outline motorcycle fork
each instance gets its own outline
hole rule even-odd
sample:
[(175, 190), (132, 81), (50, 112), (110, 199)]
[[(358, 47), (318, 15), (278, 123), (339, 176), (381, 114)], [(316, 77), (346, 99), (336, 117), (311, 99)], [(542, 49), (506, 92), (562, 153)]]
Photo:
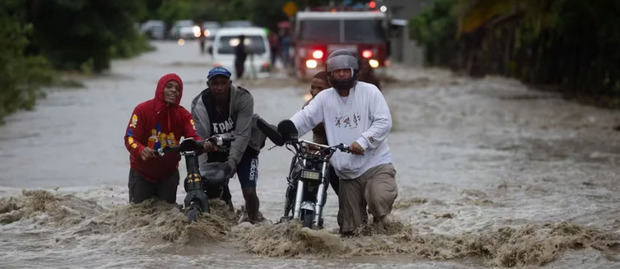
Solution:
[[(293, 218), (295, 219), (299, 219), (301, 206), (303, 195), (305, 184), (306, 183), (302, 180), (298, 179), (297, 182), (297, 187), (295, 199), (295, 202), (293, 210)], [(302, 164), (303, 166), (301, 167), (306, 167), (306, 160), (304, 159)]]
[(293, 210), (293, 206), (290, 204), (294, 201), (291, 199), (292, 191), (296, 186), (296, 182), (291, 182), (294, 181), (294, 176), (293, 172), (295, 168), (296, 162), (296, 157), (294, 157), (291, 162), (289, 169), (289, 174), (287, 178), (288, 187), (287, 188), (285, 195), (284, 215), (283, 217), (288, 219), (290, 211)]
[(198, 163), (195, 152), (185, 154), (187, 170), (188, 175), (185, 180), (187, 185), (187, 191), (186, 197), (184, 201), (185, 207), (189, 207), (192, 201), (196, 201), (200, 203), (201, 210), (208, 206), (208, 199), (204, 193), (202, 186), (202, 180), (198, 168)]
[(318, 226), (322, 217), (322, 207), (323, 209), (325, 199), (324, 198), (326, 194), (326, 189), (327, 185), (326, 184), (327, 180), (326, 173), (327, 167), (327, 163), (323, 161), (321, 169), (321, 183), (318, 188), (317, 191), (315, 209), (315, 213), (314, 217), (313, 224)]

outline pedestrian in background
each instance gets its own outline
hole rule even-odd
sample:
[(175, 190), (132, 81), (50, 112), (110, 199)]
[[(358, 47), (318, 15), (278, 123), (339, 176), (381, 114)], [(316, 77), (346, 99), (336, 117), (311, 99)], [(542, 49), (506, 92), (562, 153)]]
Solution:
[(380, 81), (377, 77), (374, 72), (374, 68), (371, 67), (367, 59), (359, 59), (360, 66), (358, 80), (361, 81), (369, 83), (375, 85), (381, 92), (381, 86)]
[(289, 51), (291, 43), (291, 39), (289, 33), (289, 32), (286, 28), (282, 28), (281, 30), (280, 28), (279, 41), (280, 45), (279, 45), (281, 60), (283, 68), (287, 68), (290, 66), (290, 62)]
[(240, 34), (238, 38), (239, 42), (236, 47), (235, 46), (234, 53), (235, 57), (234, 62), (236, 77), (238, 79), (242, 78), (244, 73), (245, 61), (247, 57), (247, 51), (245, 45), (245, 36)]
[(268, 39), (270, 45), (271, 57), (271, 67), (274, 67), (279, 53), (279, 40), (278, 35), (274, 32), (269, 30)]

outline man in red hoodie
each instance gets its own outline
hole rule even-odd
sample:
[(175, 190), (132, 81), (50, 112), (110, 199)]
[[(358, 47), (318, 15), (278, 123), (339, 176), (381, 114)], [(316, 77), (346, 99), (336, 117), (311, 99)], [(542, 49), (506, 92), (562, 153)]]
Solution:
[(177, 74), (171, 73), (161, 77), (157, 85), (155, 97), (151, 100), (140, 103), (134, 110), (128, 124), (124, 139), (125, 145), (130, 154), (129, 193), (129, 199), (131, 203), (139, 203), (146, 199), (157, 198), (172, 203), (176, 203), (176, 194), (179, 181), (178, 163), (181, 157), (176, 154), (167, 154), (163, 156), (157, 156), (156, 150), (167, 145), (176, 145), (181, 137), (192, 138), (202, 140), (196, 133), (193, 120), (191, 115), (186, 109), (179, 105), (181, 99), (183, 87), (181, 78)]

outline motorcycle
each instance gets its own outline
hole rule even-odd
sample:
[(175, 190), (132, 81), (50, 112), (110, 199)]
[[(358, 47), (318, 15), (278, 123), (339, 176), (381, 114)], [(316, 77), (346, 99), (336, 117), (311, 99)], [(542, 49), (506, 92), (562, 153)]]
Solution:
[[(184, 206), (189, 222), (195, 221), (198, 215), (202, 212), (209, 213), (209, 198), (220, 198), (230, 204), (230, 192), (228, 188), (229, 171), (226, 171), (227, 167), (224, 163), (209, 163), (205, 169), (205, 173), (201, 174), (199, 169), (198, 156), (202, 153), (204, 141), (196, 141), (190, 138), (184, 140), (176, 146), (168, 146), (158, 149), (158, 153), (161, 157), (170, 152), (174, 152), (185, 157), (186, 163), (187, 175), (184, 181), (184, 188), (186, 192), (186, 196), (184, 200)], [(212, 136), (206, 139), (222, 151), (228, 151), (230, 144), (235, 138), (229, 134), (221, 134)]]
[(328, 168), (329, 160), (336, 151), (349, 152), (349, 148), (346, 144), (341, 144), (334, 146), (329, 146), (308, 141), (298, 139), (298, 135), (297, 130), (292, 121), (288, 120), (284, 120), (278, 124), (278, 131), (282, 136), (285, 147), (294, 154), (291, 162), (287, 179), (288, 186), (285, 197), (284, 214), (279, 221), (287, 221), (293, 219), (299, 220), (304, 227), (321, 229), (323, 226), (323, 208), (327, 198), (326, 191), (329, 184), (328, 173)]

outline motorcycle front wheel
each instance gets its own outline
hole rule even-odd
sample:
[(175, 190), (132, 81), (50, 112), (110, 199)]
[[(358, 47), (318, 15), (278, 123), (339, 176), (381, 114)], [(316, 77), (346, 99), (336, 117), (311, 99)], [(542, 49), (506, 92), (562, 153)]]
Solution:
[(312, 229), (312, 227), (314, 216), (314, 211), (302, 209), (301, 212), (302, 223), (303, 227), (307, 227)]
[[(188, 221), (191, 222), (196, 221), (197, 218), (203, 210), (201, 210), (200, 206), (196, 203), (192, 203), (189, 207), (187, 211), (187, 213)], [(206, 212), (208, 212), (207, 210)]]

